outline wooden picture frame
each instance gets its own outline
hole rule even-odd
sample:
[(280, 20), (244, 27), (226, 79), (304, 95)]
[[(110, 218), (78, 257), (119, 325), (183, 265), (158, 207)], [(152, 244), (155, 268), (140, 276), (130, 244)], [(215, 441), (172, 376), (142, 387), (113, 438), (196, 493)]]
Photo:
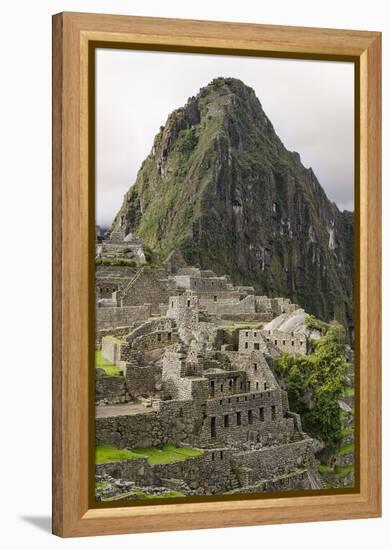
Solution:
[[(378, 517), (381, 513), (381, 419), (380, 415), (381, 286), (381, 34), (376, 32), (290, 27), (78, 13), (61, 13), (53, 17), (53, 386), (53, 533), (63, 537), (238, 526), (343, 519)], [(91, 184), (95, 172), (89, 154), (93, 129), (88, 97), (93, 47), (105, 42), (146, 50), (179, 51), (315, 59), (349, 60), (355, 63), (356, 101), (356, 177), (359, 182), (359, 192), (356, 197), (357, 220), (356, 261), (359, 315), (359, 345), (357, 351), (359, 370), (357, 397), (359, 424), (358, 446), (359, 452), (357, 490), (343, 494), (314, 494), (302, 496), (287, 496), (220, 501), (176, 503), (130, 507), (92, 507), (88, 481), (93, 461), (89, 451), (92, 391), (89, 376), (91, 364), (91, 319), (94, 314), (90, 276), (95, 229)]]

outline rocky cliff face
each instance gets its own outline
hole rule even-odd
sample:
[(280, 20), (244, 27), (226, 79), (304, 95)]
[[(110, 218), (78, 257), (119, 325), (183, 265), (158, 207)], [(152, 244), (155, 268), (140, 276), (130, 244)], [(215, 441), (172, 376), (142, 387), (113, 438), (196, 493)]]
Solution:
[(329, 201), (311, 168), (307, 169), (301, 163), (299, 154), (286, 149), (274, 130), (253, 90), (238, 80), (231, 78), (217, 78), (204, 88), (183, 107), (173, 112), (156, 137), (150, 153), (141, 166), (135, 183), (125, 196), (123, 204), (113, 223), (112, 229), (120, 228), (137, 233), (161, 260), (172, 250), (180, 250), (189, 264), (212, 269), (219, 274), (229, 274), (235, 284), (254, 285), (259, 292), (272, 296), (287, 296), (311, 313), (325, 320), (336, 318), (348, 325), (353, 319), (353, 213), (340, 212), (335, 204)]

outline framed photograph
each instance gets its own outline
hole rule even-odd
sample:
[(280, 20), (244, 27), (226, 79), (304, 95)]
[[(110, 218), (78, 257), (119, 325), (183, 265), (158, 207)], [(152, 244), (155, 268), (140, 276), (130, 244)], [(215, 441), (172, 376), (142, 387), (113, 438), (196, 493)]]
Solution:
[(72, 13), (53, 16), (53, 477), (53, 532), (62, 537), (373, 517), (381, 514), (380, 360), (381, 263), (381, 34), (374, 32)]

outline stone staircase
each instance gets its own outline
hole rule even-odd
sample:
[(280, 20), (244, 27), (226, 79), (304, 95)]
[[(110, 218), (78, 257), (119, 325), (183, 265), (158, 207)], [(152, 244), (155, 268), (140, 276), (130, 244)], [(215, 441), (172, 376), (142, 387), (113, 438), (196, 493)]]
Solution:
[(139, 268), (134, 276), (128, 283), (121, 291), (122, 296), (125, 296), (129, 290), (133, 287), (136, 282), (141, 276), (144, 271), (144, 267), (140, 267), (142, 268)]
[(324, 481), (321, 477), (321, 476), (316, 474), (311, 470), (309, 468), (308, 473), (308, 477), (310, 484), (311, 489), (313, 490), (317, 490), (326, 488), (326, 485)]

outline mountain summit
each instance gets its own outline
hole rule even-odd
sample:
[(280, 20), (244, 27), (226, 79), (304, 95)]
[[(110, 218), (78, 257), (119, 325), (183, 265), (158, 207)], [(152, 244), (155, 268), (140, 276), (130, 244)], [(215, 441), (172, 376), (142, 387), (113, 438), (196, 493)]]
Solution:
[(180, 251), (188, 264), (211, 269), (219, 274), (228, 273), (235, 284), (253, 285), (257, 291), (272, 296), (287, 296), (308, 311), (325, 320), (337, 319), (349, 326), (353, 321), (353, 213), (341, 212), (327, 197), (311, 168), (307, 169), (302, 164), (298, 153), (288, 151), (281, 142), (253, 90), (236, 78), (216, 78), (183, 106), (171, 113), (155, 138), (151, 152), (142, 164), (135, 183), (125, 195), (122, 207), (115, 218), (111, 230), (136, 233), (159, 259), (163, 259), (173, 250)]

